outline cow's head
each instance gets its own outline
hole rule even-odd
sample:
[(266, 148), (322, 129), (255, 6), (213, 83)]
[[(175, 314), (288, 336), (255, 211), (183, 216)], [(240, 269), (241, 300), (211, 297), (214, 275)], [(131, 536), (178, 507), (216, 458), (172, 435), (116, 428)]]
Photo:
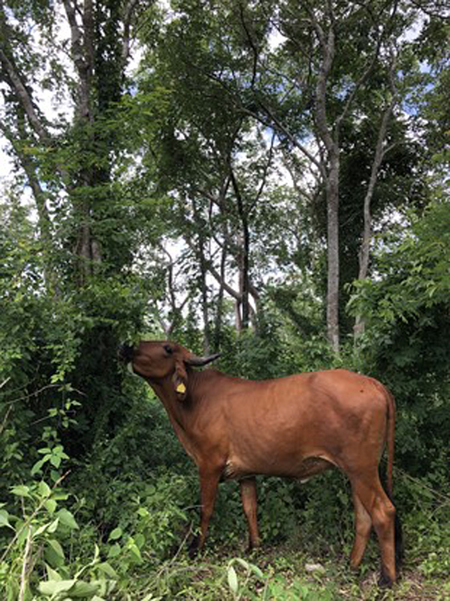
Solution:
[(187, 397), (188, 377), (186, 367), (191, 366), (201, 367), (218, 358), (220, 354), (216, 354), (206, 357), (198, 357), (180, 345), (169, 341), (141, 341), (137, 346), (123, 345), (119, 349), (119, 357), (130, 365), (134, 373), (151, 382), (157, 383), (169, 379), (171, 382), (179, 400), (183, 400)]

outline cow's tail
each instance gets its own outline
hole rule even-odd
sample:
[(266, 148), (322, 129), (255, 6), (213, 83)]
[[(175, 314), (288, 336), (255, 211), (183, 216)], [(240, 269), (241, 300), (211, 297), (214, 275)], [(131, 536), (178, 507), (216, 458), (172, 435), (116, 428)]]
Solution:
[(386, 485), (386, 489), (389, 497), (392, 498), (393, 490), (393, 472), (394, 452), (395, 430), (395, 402), (393, 396), (388, 389), (385, 389), (387, 394), (388, 408), (387, 431), (387, 464)]
[[(387, 435), (387, 463), (386, 490), (389, 498), (393, 503), (393, 473), (394, 451), (395, 429), (395, 401), (393, 396), (389, 390), (385, 389), (387, 394), (388, 408)], [(397, 510), (395, 513), (395, 554), (397, 570), (400, 565), (401, 565), (404, 554), (402, 527)]]

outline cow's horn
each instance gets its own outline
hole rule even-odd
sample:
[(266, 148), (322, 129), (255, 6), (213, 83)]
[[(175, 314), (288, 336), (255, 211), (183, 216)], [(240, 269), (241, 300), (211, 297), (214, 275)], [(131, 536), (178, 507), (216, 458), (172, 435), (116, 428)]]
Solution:
[(190, 355), (188, 359), (184, 361), (189, 365), (199, 367), (206, 365), (211, 362), (217, 359), (220, 355), (220, 353), (217, 353), (207, 357), (198, 357), (194, 355)]

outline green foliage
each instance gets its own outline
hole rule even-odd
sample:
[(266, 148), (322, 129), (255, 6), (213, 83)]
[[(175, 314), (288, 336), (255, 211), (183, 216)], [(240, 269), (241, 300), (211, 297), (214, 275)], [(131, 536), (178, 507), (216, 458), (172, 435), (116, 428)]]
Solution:
[[(68, 543), (79, 526), (71, 512), (61, 505), (61, 501), (66, 501), (69, 495), (59, 486), (62, 477), (52, 488), (44, 481), (30, 485), (18, 485), (11, 488), (11, 494), (21, 502), (21, 513), (16, 513), (19, 508), (16, 502), (12, 507), (2, 502), (0, 513), (1, 536), (5, 546), (0, 559), (0, 585), (8, 600), (18, 599), (19, 589), (31, 599), (31, 592), (39, 578), (39, 574), (46, 571), (50, 581), (61, 581), (67, 575), (68, 569), (65, 564), (67, 560), (62, 544)], [(40, 583), (41, 592), (50, 591), (51, 585), (47, 583)], [(77, 576), (72, 582), (73, 587), (78, 580)], [(71, 587), (59, 589), (67, 591)]]
[(349, 307), (354, 311), (357, 306), (367, 320), (367, 330), (359, 348), (360, 355), (364, 357), (365, 370), (376, 374), (389, 386), (397, 400), (398, 412), (398, 453), (412, 473), (426, 475), (434, 462), (440, 457), (450, 424), (450, 413), (447, 399), (450, 388), (447, 346), (450, 325), (448, 307), (450, 279), (448, 272), (450, 245), (449, 233), (450, 215), (448, 202), (437, 202), (430, 206), (420, 218), (412, 214), (412, 227), (397, 233), (387, 248), (380, 244), (380, 251), (377, 256), (377, 267), (384, 276), (378, 280), (358, 282), (356, 294)]
[[(161, 404), (143, 383), (130, 377), (116, 359), (119, 341), (171, 337), (196, 352), (221, 350), (220, 370), (256, 380), (333, 367), (348, 367), (376, 376), (392, 390), (397, 402), (395, 504), (404, 523), (407, 555), (403, 581), (383, 598), (449, 599), (449, 382), (450, 211), (446, 196), (449, 73), (444, 49), (448, 31), (439, 9), (388, 3), (255, 3), (178, 0), (170, 6), (100, 0), (90, 16), (80, 3), (75, 18), (83, 44), (69, 49), (57, 27), (66, 13), (57, 2), (6, 0), (0, 7), (1, 110), (0, 130), (14, 161), (11, 175), (1, 187), (0, 218), (0, 598), (9, 601), (67, 600), (152, 601), (170, 599), (356, 599), (380, 598), (372, 572), (379, 554), (372, 544), (358, 576), (350, 576), (346, 561), (354, 538), (350, 487), (339, 472), (329, 472), (304, 485), (272, 478), (258, 478), (259, 520), (264, 548), (245, 560), (238, 556), (246, 544), (247, 528), (236, 483), (222, 484), (205, 554), (192, 562), (185, 554), (189, 538), (196, 533), (199, 495), (196, 469), (181, 448)], [(356, 314), (365, 318), (365, 333), (356, 341), (345, 339), (339, 357), (332, 353), (325, 335), (327, 222), (323, 176), (297, 149), (310, 144), (317, 130), (316, 94), (321, 59), (317, 31), (328, 26), (330, 5), (334, 6), (338, 34), (327, 94), (327, 121), (332, 131), (352, 90), (355, 100), (340, 123), (340, 197), (341, 327), (350, 334)], [(372, 249), (371, 278), (354, 283), (363, 222), (363, 205), (382, 111), (392, 94), (386, 69), (391, 49), (383, 45), (390, 36), (396, 40), (398, 105), (385, 140), (387, 148), (371, 204), (373, 227), (379, 233)], [(138, 37), (142, 56), (137, 74), (125, 69), (128, 35)], [(235, 320), (246, 278), (250, 285), (250, 327)], [(49, 113), (40, 103), (43, 89), (58, 109)], [(74, 61), (79, 49), (87, 67), (87, 80)], [(367, 56), (374, 56), (373, 68), (366, 74)]]
[(259, 483), (260, 530), (263, 540), (271, 541), (275, 542), (293, 538), (298, 531), (298, 527), (300, 516), (299, 510), (302, 510), (302, 495), (299, 495), (298, 486), (291, 482), (270, 478), (263, 478)]

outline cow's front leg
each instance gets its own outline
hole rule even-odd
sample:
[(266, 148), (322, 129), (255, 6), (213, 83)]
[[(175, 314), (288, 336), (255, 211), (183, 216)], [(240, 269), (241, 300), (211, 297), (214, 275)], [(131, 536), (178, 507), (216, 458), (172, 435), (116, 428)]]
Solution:
[(199, 550), (203, 548), (206, 538), (210, 519), (212, 515), (217, 494), (218, 485), (220, 478), (221, 470), (201, 469), (200, 470), (201, 508), (200, 533), (192, 542), (189, 548), (189, 553), (191, 557)]
[(260, 542), (257, 519), (257, 506), (256, 483), (255, 478), (247, 478), (240, 481), (241, 498), (244, 512), (247, 519), (249, 532), (249, 551), (259, 546)]

